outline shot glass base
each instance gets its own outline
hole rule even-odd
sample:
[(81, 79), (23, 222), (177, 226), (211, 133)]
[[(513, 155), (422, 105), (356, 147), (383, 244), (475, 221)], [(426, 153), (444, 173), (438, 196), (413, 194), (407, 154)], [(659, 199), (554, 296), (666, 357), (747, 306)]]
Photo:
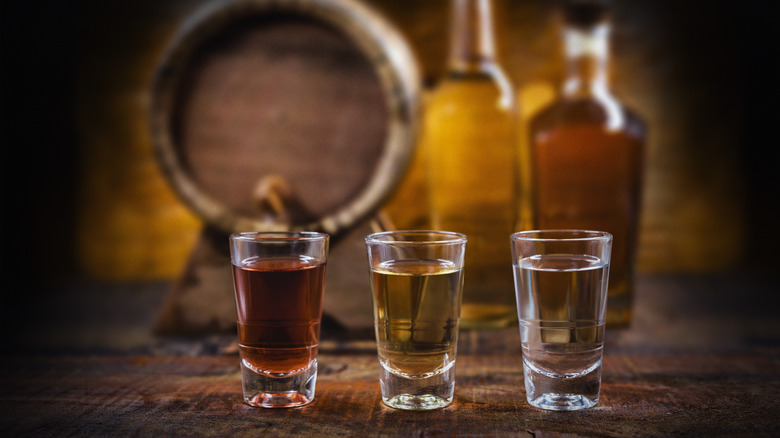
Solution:
[(440, 373), (426, 377), (406, 377), (397, 374), (380, 365), (380, 383), (383, 402), (393, 408), (405, 410), (431, 410), (445, 407), (452, 403), (454, 396), (454, 387), (455, 383), (454, 372), (454, 362)]
[(545, 393), (533, 399), (528, 398), (528, 403), (535, 407), (547, 410), (560, 411), (572, 411), (590, 408), (597, 404), (599, 400), (593, 400), (583, 395), (573, 394), (567, 394)]
[(244, 401), (251, 406), (267, 408), (286, 408), (303, 406), (313, 401), (313, 398), (308, 398), (301, 394), (294, 392), (289, 392), (285, 393), (258, 393), (251, 396), (245, 396)]
[(247, 367), (242, 360), (241, 365), (244, 402), (251, 406), (267, 408), (289, 408), (303, 406), (310, 403), (314, 400), (317, 371), (317, 364), (315, 360), (307, 369), (293, 375), (280, 377), (259, 373)]
[(600, 389), (601, 370), (600, 361), (591, 368), (576, 376), (566, 375), (554, 376), (536, 371), (526, 360), (524, 364), (525, 385), (528, 403), (535, 407), (548, 410), (561, 411), (571, 411), (585, 409), (595, 406), (598, 402)]
[(433, 395), (421, 395), (402, 394), (389, 398), (383, 398), (383, 402), (387, 405), (393, 408), (405, 410), (432, 410), (442, 408), (447, 406), (452, 403), (453, 398), (444, 398)]

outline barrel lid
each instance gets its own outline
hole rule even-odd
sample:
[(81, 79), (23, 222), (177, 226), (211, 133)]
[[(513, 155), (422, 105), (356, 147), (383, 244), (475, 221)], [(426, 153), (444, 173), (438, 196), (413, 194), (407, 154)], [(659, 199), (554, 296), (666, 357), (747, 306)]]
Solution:
[(150, 111), (154, 150), (163, 172), (181, 199), (208, 224), (226, 232), (287, 229), (324, 231), (336, 236), (373, 214), (395, 190), (408, 166), (414, 149), (420, 82), (416, 59), (399, 31), (375, 11), (354, 0), (233, 0), (210, 2), (186, 19), (166, 50), (155, 74)]

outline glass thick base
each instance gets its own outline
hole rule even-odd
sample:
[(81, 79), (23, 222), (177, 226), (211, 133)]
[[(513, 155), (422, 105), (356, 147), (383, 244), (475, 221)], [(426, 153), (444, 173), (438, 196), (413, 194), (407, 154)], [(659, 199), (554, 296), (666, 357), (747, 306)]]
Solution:
[(267, 408), (287, 408), (303, 406), (314, 401), (317, 372), (317, 363), (316, 358), (308, 368), (292, 375), (280, 376), (258, 373), (245, 365), (242, 359), (241, 364), (243, 392), (244, 401), (251, 406)]
[(557, 411), (572, 411), (590, 408), (596, 405), (599, 399), (601, 375), (601, 361), (594, 367), (576, 376), (568, 375), (553, 375), (535, 370), (533, 366), (524, 360), (524, 368), (525, 386), (528, 404), (541, 409)]
[(380, 362), (380, 383), (383, 402), (393, 408), (405, 410), (433, 410), (448, 406), (454, 400), (455, 374), (454, 360), (440, 373), (425, 377), (408, 377), (397, 374), (387, 369)]
[(533, 399), (528, 398), (528, 403), (535, 407), (547, 410), (560, 411), (572, 411), (590, 408), (596, 405), (599, 399), (592, 400), (582, 395), (570, 394), (565, 394), (547, 393)]

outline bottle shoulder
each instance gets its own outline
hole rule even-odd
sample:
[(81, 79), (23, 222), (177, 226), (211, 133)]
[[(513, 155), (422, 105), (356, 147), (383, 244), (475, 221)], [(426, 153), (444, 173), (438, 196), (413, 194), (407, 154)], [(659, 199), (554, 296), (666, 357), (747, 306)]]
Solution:
[(491, 86), (502, 89), (514, 89), (514, 86), (509, 78), (499, 66), (491, 68), (473, 70), (448, 70), (439, 82), (439, 87), (466, 85), (477, 86)]
[(624, 107), (624, 111), (626, 115), (626, 122), (625, 131), (629, 133), (633, 136), (637, 138), (645, 138), (647, 134), (647, 127), (646, 122), (640, 115), (630, 108)]
[(571, 98), (561, 97), (544, 108), (531, 118), (530, 127), (532, 132), (536, 133), (549, 131), (563, 127), (578, 125), (601, 125), (624, 132), (636, 138), (643, 138), (646, 134), (646, 124), (642, 117), (632, 109), (628, 108), (616, 100), (613, 100), (607, 104), (595, 98)]
[(481, 101), (498, 99), (502, 107), (516, 109), (516, 99), (514, 86), (508, 78), (500, 70), (492, 71), (460, 71), (454, 70), (447, 73), (431, 91), (430, 96), (431, 101), (456, 99), (465, 103), (471, 99), (473, 104), (477, 104)]

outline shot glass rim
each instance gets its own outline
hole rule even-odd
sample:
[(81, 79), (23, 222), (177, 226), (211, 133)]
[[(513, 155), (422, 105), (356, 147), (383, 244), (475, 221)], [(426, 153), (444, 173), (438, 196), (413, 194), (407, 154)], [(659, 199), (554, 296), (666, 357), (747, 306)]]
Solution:
[[(510, 237), (513, 240), (519, 240), (539, 242), (587, 241), (603, 240), (608, 241), (614, 238), (609, 232), (593, 230), (579, 229), (542, 229), (540, 230), (529, 230), (512, 233)], [(556, 233), (559, 237), (542, 237), (545, 235), (551, 235)], [(562, 235), (569, 232), (567, 237)]]
[(237, 232), (230, 235), (230, 240), (238, 240), (250, 242), (277, 241), (277, 242), (288, 241), (316, 241), (329, 238), (329, 234), (321, 232), (311, 231), (253, 231), (249, 232)]
[[(394, 231), (386, 231), (369, 234), (365, 239), (366, 243), (377, 243), (391, 245), (437, 245), (460, 244), (467, 242), (467, 236), (461, 233), (437, 230), (396, 230)], [(446, 236), (450, 238), (444, 239), (416, 240), (388, 240), (380, 239), (380, 237), (395, 235), (399, 236), (406, 235), (426, 235), (424, 234)]]

